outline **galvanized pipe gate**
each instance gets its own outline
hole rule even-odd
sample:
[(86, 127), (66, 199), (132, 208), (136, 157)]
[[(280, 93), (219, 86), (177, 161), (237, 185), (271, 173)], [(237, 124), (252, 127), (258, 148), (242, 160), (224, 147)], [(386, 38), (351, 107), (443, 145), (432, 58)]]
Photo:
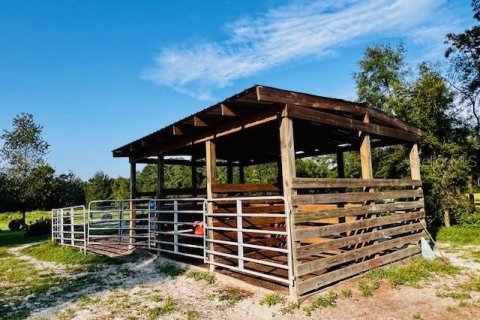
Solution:
[[(252, 197), (208, 199), (200, 198), (104, 200), (91, 201), (87, 209), (83, 206), (79, 206), (52, 210), (52, 238), (61, 244), (76, 247), (86, 252), (91, 245), (124, 245), (130, 247), (142, 247), (152, 251), (203, 260), (207, 264), (274, 281), (293, 287), (292, 256), (289, 207), (284, 197), (273, 196), (271, 197)], [(280, 202), (285, 209), (281, 213), (251, 210), (251, 203)], [(261, 219), (275, 219), (275, 227), (253, 228), (251, 222)], [(234, 205), (234, 210), (227, 212), (209, 210), (209, 208), (220, 206), (229, 203)], [(255, 239), (256, 235), (260, 235), (270, 241), (250, 243), (246, 239)], [(281, 272), (266, 272), (265, 268)], [(221, 248), (229, 247), (228, 253)], [(233, 235), (230, 239), (223, 235)]]

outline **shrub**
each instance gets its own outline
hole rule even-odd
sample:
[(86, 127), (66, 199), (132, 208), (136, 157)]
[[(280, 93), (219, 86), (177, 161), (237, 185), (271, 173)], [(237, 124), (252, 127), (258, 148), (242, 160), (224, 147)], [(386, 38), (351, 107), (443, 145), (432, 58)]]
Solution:
[(51, 230), (51, 219), (45, 219), (43, 217), (31, 224), (26, 227), (26, 236), (29, 237), (35, 236), (46, 235), (50, 234)]
[(458, 224), (464, 227), (479, 228), (480, 228), (480, 213), (476, 213), (472, 214), (465, 213), (458, 216), (457, 219)]
[(14, 231), (16, 231), (24, 229), (26, 226), (22, 220), (20, 219), (13, 219), (15, 220), (11, 220), (8, 225), (9, 230)]

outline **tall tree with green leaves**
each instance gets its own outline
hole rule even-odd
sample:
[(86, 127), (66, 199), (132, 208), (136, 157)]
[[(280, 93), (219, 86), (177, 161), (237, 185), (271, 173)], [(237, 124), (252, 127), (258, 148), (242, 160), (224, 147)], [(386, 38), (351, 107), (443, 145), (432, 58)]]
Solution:
[(100, 171), (95, 173), (93, 177), (89, 179), (85, 185), (85, 196), (87, 206), (91, 201), (98, 200), (105, 200), (113, 198), (112, 190), (113, 180), (105, 173)]
[(43, 139), (42, 134), (43, 127), (35, 123), (32, 114), (28, 113), (22, 113), (14, 117), (12, 124), (13, 129), (10, 131), (5, 130), (1, 137), (4, 141), (4, 145), (0, 151), (4, 164), (6, 174), (10, 183), (12, 195), (18, 203), (18, 206), (22, 213), (22, 221), (25, 222), (26, 211), (33, 208), (35, 197), (40, 195), (31, 193), (31, 179), (29, 179), (33, 171), (45, 163), (45, 156), (48, 152), (49, 144)]
[(480, 0), (473, 0), (472, 3), (476, 25), (466, 30), (462, 33), (457, 34), (451, 33), (446, 36), (446, 42), (449, 46), (444, 55), (450, 60), (451, 68), (450, 82), (452, 86), (458, 94), (461, 103), (466, 109), (473, 121), (477, 136), (480, 135), (480, 26), (478, 23), (480, 20)]
[[(376, 45), (365, 50), (364, 58), (358, 63), (360, 71), (355, 74), (359, 99), (371, 106), (379, 108), (398, 118), (427, 130), (427, 136), (420, 144), (420, 150), (423, 161), (421, 168), (424, 183), (426, 210), (430, 218), (445, 221), (452, 213), (456, 215), (465, 213), (464, 194), (466, 190), (468, 171), (468, 131), (456, 117), (455, 111), (454, 96), (445, 79), (435, 66), (425, 63), (420, 63), (414, 73), (405, 60), (406, 52), (402, 45), (395, 47), (384, 45)], [(375, 177), (408, 177), (408, 151), (402, 146), (373, 149)]]

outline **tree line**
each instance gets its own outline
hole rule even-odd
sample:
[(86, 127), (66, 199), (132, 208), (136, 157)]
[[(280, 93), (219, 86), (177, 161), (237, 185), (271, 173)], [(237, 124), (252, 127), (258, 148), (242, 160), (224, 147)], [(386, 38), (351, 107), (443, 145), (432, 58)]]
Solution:
[[(444, 61), (435, 63), (426, 61), (413, 65), (406, 62), (407, 50), (403, 44), (391, 45), (378, 44), (366, 48), (354, 74), (358, 100), (380, 109), (395, 117), (424, 129), (428, 134), (419, 145), (422, 159), (421, 170), (424, 187), (427, 217), (432, 221), (448, 224), (452, 222), (480, 224), (480, 219), (469, 196), (478, 189), (480, 153), (480, 112), (479, 108), (480, 84), (480, 0), (472, 0), (473, 15), (476, 25), (458, 34), (448, 34), (445, 38), (447, 48)], [(42, 127), (34, 122), (33, 115), (22, 113), (13, 118), (13, 129), (2, 134), (3, 146), (0, 153), (2, 166), (0, 173), (0, 211), (17, 210), (24, 212), (34, 209), (47, 209), (82, 204), (99, 199), (124, 199), (129, 197), (129, 179), (122, 177), (113, 178), (102, 172), (98, 172), (87, 181), (83, 181), (73, 173), (58, 174), (44, 159), (50, 145), (41, 137)], [(409, 178), (408, 149), (404, 146), (374, 148), (372, 157), (375, 178)], [(297, 160), (297, 176), (302, 177), (336, 177), (336, 160), (334, 154)], [(252, 183), (275, 183), (278, 179), (277, 163), (245, 166), (245, 180)], [(189, 167), (177, 165), (167, 165), (165, 169), (165, 188), (191, 188), (191, 171)], [(137, 174), (137, 190), (153, 192), (157, 189), (157, 170), (155, 165), (147, 165)], [(360, 177), (360, 163), (359, 154), (355, 152), (346, 152), (345, 157), (345, 177)], [(197, 169), (197, 180), (200, 187), (205, 185), (205, 167)], [(226, 168), (219, 167), (218, 178), (220, 183), (226, 182)], [(234, 180), (239, 181), (239, 172), (234, 170)]]

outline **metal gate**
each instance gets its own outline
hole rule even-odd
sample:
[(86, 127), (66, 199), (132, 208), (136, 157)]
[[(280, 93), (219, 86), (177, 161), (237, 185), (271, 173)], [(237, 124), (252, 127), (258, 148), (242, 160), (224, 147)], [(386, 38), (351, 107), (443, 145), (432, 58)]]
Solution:
[(293, 286), (292, 260), (290, 238), (290, 220), (288, 206), (284, 197), (267, 197), (220, 198), (204, 201), (204, 217), (206, 233), (205, 240), (205, 262), (212, 265), (271, 280)]
[(149, 209), (150, 199), (127, 199), (125, 200), (100, 200), (90, 202), (88, 212), (88, 244), (100, 245), (105, 244), (120, 244), (132, 246), (139, 246), (148, 247), (150, 235), (149, 232)]
[(203, 260), (207, 264), (228, 269), (292, 286), (293, 282), (290, 228), (290, 219), (287, 202), (283, 196), (262, 197), (219, 198), (208, 200), (201, 198), (105, 200), (91, 201), (87, 211), (84, 206), (56, 209), (52, 210), (52, 238), (63, 244), (81, 248), (86, 251), (89, 245), (98, 248), (119, 245), (143, 247), (153, 251)]
[(87, 242), (86, 230), (87, 226), (87, 212), (84, 205), (57, 209), (52, 209), (52, 233), (51, 235), (53, 240), (57, 240), (61, 245), (67, 245), (79, 248), (85, 252), (86, 252)]
[(149, 249), (161, 252), (179, 255), (199, 259), (204, 259), (203, 207), (205, 199), (201, 198), (183, 198), (181, 199), (159, 199), (150, 201), (149, 222), (150, 238)]

